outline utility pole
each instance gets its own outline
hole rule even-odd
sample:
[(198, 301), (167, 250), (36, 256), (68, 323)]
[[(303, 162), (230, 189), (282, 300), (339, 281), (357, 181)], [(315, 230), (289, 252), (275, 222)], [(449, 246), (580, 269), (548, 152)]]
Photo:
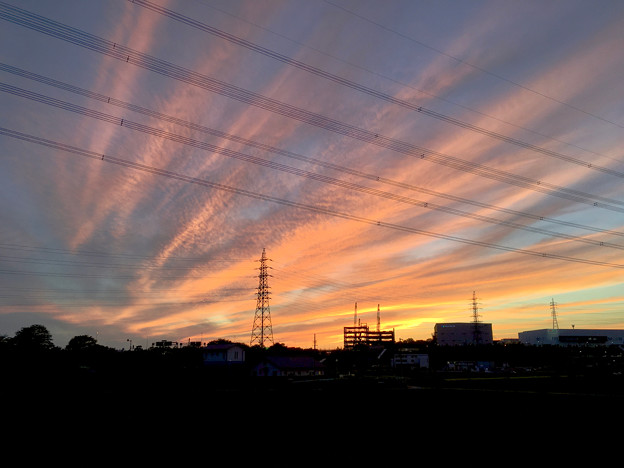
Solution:
[(264, 247), (260, 263), (259, 283), (257, 295), (257, 304), (252, 329), (250, 345), (253, 346), (255, 342), (261, 347), (265, 347), (265, 342), (269, 342), (274, 345), (270, 312), (269, 301), (270, 296), (268, 282), (268, 270), (266, 253)]

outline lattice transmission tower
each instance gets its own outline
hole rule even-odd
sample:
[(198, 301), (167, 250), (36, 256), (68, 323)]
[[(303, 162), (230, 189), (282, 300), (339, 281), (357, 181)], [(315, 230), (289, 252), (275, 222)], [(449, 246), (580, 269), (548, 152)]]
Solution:
[(553, 330), (558, 330), (559, 328), (557, 317), (556, 308), (556, 304), (554, 300), (552, 297), (550, 305), (551, 306), (552, 324)]
[(264, 247), (260, 261), (259, 284), (257, 292), (257, 304), (252, 329), (250, 345), (252, 346), (256, 343), (261, 347), (265, 347), (267, 341), (274, 345), (269, 303), (270, 296), (268, 282), (268, 269), (266, 253)]
[(479, 309), (475, 290), (473, 291), (472, 302), (472, 314), (474, 327), (474, 331), (473, 340), (476, 345), (480, 344), (481, 338), (480, 320), (479, 319), (480, 316), (478, 312)]

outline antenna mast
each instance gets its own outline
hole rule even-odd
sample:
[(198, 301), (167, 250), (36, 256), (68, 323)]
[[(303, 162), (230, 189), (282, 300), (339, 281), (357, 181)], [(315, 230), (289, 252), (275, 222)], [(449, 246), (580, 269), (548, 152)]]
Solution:
[(551, 299), (551, 304), (550, 302), (553, 325), (553, 330), (555, 330), (559, 329), (559, 327), (557, 319), (556, 308), (556, 304), (552, 298)]
[(377, 331), (380, 332), (380, 310), (379, 305), (378, 303), (377, 316)]
[(269, 294), (268, 277), (270, 276), (267, 272), (268, 269), (265, 249), (263, 248), (260, 264), (259, 283), (257, 295), (257, 303), (252, 330), (250, 346), (253, 346), (255, 341), (260, 347), (265, 347), (265, 340), (274, 345), (269, 303), (270, 293)]

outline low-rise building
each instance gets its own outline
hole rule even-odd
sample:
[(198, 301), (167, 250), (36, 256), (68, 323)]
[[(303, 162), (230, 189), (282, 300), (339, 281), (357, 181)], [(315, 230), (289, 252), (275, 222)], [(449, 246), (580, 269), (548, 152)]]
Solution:
[(396, 368), (399, 367), (405, 367), (411, 369), (429, 368), (429, 355), (427, 354), (413, 352), (407, 349), (408, 350), (400, 350), (394, 354), (391, 363), (392, 367)]
[(167, 349), (178, 348), (180, 345), (177, 341), (163, 340), (153, 343), (152, 343), (152, 348), (163, 349)]
[(493, 344), (492, 323), (468, 322), (466, 323), (440, 323), (436, 324), (434, 329), (436, 341), (439, 346), (472, 345)]
[(544, 329), (520, 332), (519, 339), (522, 344), (535, 345), (561, 345), (565, 346), (574, 345), (624, 345), (624, 330), (610, 329), (598, 330), (600, 329), (573, 329)]
[(206, 346), (201, 348), (204, 364), (209, 365), (228, 365), (243, 364), (245, 361), (245, 350), (243, 346), (235, 343), (220, 343), (216, 344), (209, 344)]
[(325, 373), (325, 365), (312, 357), (304, 356), (267, 356), (252, 369), (252, 375), (260, 377), (312, 377), (323, 376)]

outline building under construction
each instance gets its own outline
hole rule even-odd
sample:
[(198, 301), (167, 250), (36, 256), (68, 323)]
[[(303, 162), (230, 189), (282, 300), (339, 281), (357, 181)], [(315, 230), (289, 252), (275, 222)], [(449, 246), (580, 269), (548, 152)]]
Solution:
[(375, 346), (382, 346), (396, 342), (394, 330), (388, 331), (380, 331), (370, 330), (368, 326), (365, 324), (363, 325), (348, 327), (344, 327), (344, 349), (352, 349), (358, 345)]
[(382, 331), (380, 328), (380, 312), (378, 304), (377, 317), (377, 330), (371, 330), (367, 324), (361, 324), (357, 317), (357, 304), (356, 302), (355, 309), (354, 326), (344, 327), (344, 349), (354, 349), (357, 345), (374, 346), (384, 346), (395, 343), (395, 334), (394, 330), (388, 331)]

